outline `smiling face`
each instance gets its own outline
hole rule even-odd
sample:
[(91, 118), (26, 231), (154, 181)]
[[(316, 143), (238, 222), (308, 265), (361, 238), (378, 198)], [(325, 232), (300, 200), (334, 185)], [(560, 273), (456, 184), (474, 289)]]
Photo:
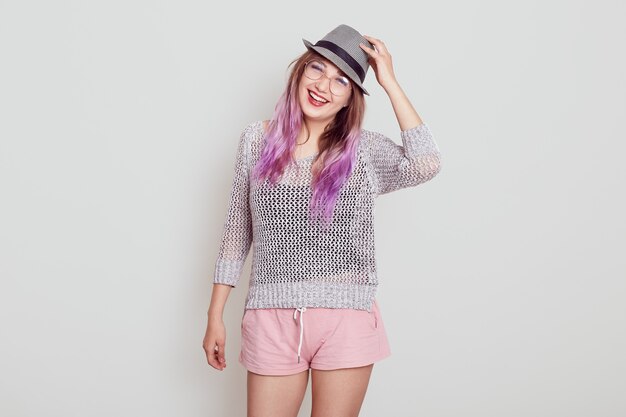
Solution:
[[(354, 87), (349, 88), (346, 94), (338, 96), (332, 93), (330, 88), (331, 80), (338, 76), (346, 76), (341, 70), (330, 61), (320, 56), (313, 58), (323, 64), (323, 69), (326, 75), (316, 80), (312, 80), (303, 74), (298, 85), (298, 93), (299, 103), (305, 119), (323, 122), (328, 122), (334, 118), (337, 112), (350, 102)], [(345, 78), (351, 84), (353, 83), (348, 77)]]

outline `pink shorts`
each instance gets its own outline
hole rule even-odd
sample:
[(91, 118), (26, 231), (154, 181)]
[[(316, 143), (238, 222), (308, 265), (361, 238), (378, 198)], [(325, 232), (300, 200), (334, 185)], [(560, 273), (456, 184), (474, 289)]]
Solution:
[(246, 309), (242, 318), (241, 329), (241, 349), (239, 361), (249, 371), (264, 375), (289, 375), (311, 369), (328, 370), (369, 365), (391, 355), (387, 336), (377, 302), (374, 300), (371, 312), (355, 309), (306, 308), (302, 309), (290, 308)]

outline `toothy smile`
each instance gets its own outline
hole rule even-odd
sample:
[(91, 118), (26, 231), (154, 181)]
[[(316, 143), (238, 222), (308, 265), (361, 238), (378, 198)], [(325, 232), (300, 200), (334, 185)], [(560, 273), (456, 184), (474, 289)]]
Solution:
[(322, 103), (326, 103), (329, 101), (325, 99), (324, 98), (317, 95), (313, 92), (310, 90), (308, 90), (311, 97), (318, 102)]

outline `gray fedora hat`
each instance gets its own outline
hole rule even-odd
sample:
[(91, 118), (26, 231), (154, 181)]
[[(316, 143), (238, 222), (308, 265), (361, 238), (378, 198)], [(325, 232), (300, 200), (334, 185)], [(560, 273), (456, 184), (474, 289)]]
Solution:
[(304, 38), (302, 39), (305, 45), (309, 50), (313, 50), (332, 62), (352, 80), (360, 87), (364, 94), (369, 95), (368, 91), (362, 85), (370, 65), (368, 61), (369, 56), (359, 45), (360, 42), (373, 49), (375, 47), (357, 31), (353, 28), (345, 24), (341, 24), (327, 34), (315, 44), (313, 44)]

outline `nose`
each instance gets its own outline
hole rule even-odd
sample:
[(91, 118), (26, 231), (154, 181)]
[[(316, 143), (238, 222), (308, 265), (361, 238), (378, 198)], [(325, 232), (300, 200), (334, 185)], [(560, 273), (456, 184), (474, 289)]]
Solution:
[[(329, 87), (330, 83), (330, 81), (327, 77), (323, 76), (318, 80), (317, 80), (315, 84), (318, 90), (321, 91), (327, 91)], [(322, 88), (325, 86), (327, 88)], [(326, 83), (324, 82), (329, 81)]]

